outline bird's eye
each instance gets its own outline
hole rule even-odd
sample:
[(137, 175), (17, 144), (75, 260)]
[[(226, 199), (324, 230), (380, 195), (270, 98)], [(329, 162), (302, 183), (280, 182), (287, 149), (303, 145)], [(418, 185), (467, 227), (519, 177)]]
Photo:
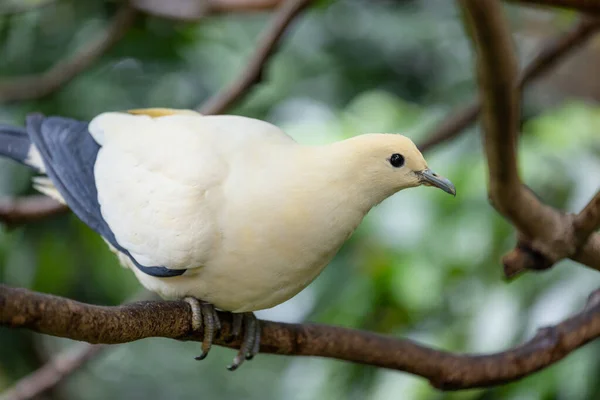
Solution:
[(401, 154), (395, 153), (390, 157), (389, 161), (392, 166), (398, 168), (403, 166), (405, 162), (405, 160), (403, 156)]

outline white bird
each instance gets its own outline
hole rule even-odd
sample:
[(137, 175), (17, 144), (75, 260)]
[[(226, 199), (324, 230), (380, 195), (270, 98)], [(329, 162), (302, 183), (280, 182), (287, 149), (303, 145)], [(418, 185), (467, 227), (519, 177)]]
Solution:
[(238, 116), (205, 116), (189, 110), (147, 109), (102, 113), (88, 123), (60, 117), (28, 116), (25, 129), (0, 125), (0, 153), (37, 170), (42, 176), (33, 179), (37, 190), (68, 205), (79, 218), (103, 237), (125, 267), (130, 268), (143, 286), (167, 299), (185, 299), (191, 304), (195, 330), (204, 324), (203, 354), (197, 359), (205, 358), (220, 324), (214, 308), (234, 313), (234, 334), (239, 334), (244, 323), (244, 341), (230, 368), (234, 369), (259, 351), (260, 328), (252, 312), (277, 305), (293, 297), (316, 278), (354, 231), (371, 208), (402, 189), (424, 185), (435, 186), (455, 196), (455, 188), (450, 181), (432, 172), (412, 140), (398, 134), (365, 134), (328, 145), (310, 146), (299, 144), (274, 125), (259, 120)]

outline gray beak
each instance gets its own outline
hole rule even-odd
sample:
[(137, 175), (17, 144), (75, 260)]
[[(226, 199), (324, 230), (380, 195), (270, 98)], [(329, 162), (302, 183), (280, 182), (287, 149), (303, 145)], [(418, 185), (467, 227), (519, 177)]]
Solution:
[(417, 173), (419, 177), (422, 184), (428, 186), (434, 186), (456, 197), (456, 191), (455, 187), (451, 181), (435, 173), (429, 169), (426, 169), (422, 171)]

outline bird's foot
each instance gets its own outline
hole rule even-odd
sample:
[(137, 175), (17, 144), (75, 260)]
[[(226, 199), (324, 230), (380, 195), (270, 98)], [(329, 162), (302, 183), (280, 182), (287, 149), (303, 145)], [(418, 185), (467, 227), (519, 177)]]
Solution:
[[(260, 326), (258, 321), (254, 314), (250, 312), (244, 313), (232, 313), (233, 320), (232, 329), (230, 340), (240, 337), (243, 328), (244, 333), (241, 346), (231, 365), (227, 367), (231, 372), (239, 368), (245, 360), (250, 360), (259, 352), (260, 340)], [(216, 333), (221, 330), (221, 323), (215, 308), (212, 304), (202, 302), (195, 298), (187, 296), (184, 300), (190, 305), (192, 312), (192, 329), (196, 331), (204, 327), (204, 336), (202, 344), (202, 354), (194, 358), (197, 360), (203, 360), (208, 354), (211, 348)]]
[(203, 360), (208, 354), (211, 348), (214, 339), (215, 333), (219, 332), (221, 328), (220, 320), (214, 306), (208, 303), (201, 302), (197, 299), (192, 297), (186, 297), (184, 300), (190, 305), (192, 312), (192, 329), (196, 331), (204, 327), (204, 337), (202, 343), (202, 354), (194, 358), (197, 360)]
[(244, 333), (240, 348), (231, 365), (227, 367), (230, 371), (234, 371), (240, 367), (245, 360), (251, 360), (259, 352), (261, 331), (259, 321), (252, 312), (248, 312), (244, 313), (233, 313), (233, 320), (232, 335), (235, 337), (239, 337), (243, 327)]

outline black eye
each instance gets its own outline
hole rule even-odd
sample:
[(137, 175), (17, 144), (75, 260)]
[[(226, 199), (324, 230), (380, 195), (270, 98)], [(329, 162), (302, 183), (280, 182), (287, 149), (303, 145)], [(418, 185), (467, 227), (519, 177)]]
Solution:
[(396, 153), (390, 157), (389, 161), (392, 166), (398, 168), (403, 166), (405, 161), (404, 157), (400, 154)]

